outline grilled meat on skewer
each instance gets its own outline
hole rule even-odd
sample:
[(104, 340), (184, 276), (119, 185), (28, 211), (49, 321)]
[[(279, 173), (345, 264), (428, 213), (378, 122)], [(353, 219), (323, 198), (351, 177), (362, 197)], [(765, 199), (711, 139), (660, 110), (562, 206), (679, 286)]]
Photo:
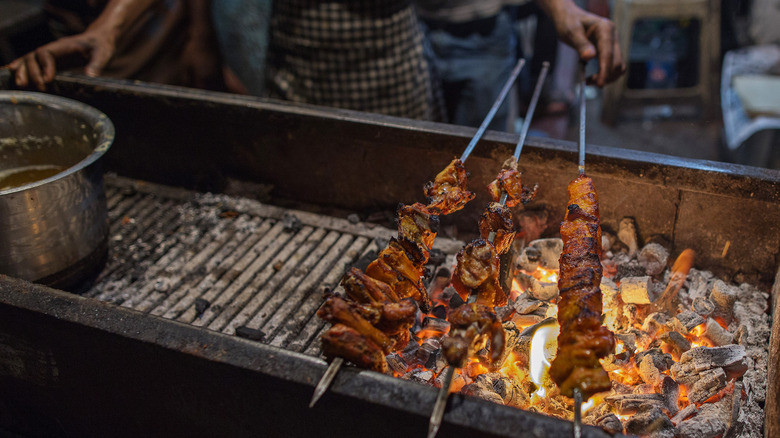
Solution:
[(375, 279), (367, 275), (360, 270), (354, 267), (349, 270), (341, 280), (341, 284), (344, 288), (348, 297), (359, 303), (383, 303), (387, 301), (394, 302), (398, 302), (399, 298), (393, 289), (387, 283)]
[(438, 215), (431, 213), (426, 206), (420, 203), (416, 203), (411, 205), (400, 205), (397, 211), (396, 219), (398, 226), (398, 236), (423, 245), (427, 250), (431, 249), (436, 236), (438, 232), (439, 220)]
[(449, 335), (442, 340), (442, 350), (445, 358), (450, 365), (459, 368), (464, 366), (469, 357), (473, 356), (490, 341), (490, 352), (489, 357), (491, 366), (501, 365), (497, 363), (502, 355), (505, 347), (505, 335), (503, 327), (493, 311), (491, 306), (487, 306), (475, 303), (467, 303), (449, 311), (448, 317), (451, 327)]
[(373, 342), (360, 333), (356, 330), (343, 324), (337, 323), (326, 331), (321, 338), (323, 354), (330, 360), (336, 357), (340, 357), (349, 361), (361, 368), (368, 369), (384, 373), (388, 372), (388, 367), (383, 350)]
[(534, 185), (532, 189), (527, 188), (522, 185), (521, 173), (515, 168), (509, 168), (507, 169), (502, 169), (494, 180), (488, 185), (488, 189), (494, 202), (499, 202), (503, 193), (507, 194), (506, 205), (509, 207), (513, 207), (521, 203), (525, 204), (531, 201), (536, 195), (538, 185)]
[(407, 252), (398, 239), (391, 239), (387, 247), (379, 253), (378, 258), (369, 264), (366, 270), (368, 276), (388, 284), (400, 298), (410, 297), (416, 300), (423, 312), (427, 313), (430, 309), (430, 302), (422, 282), (424, 268), (410, 258)]
[(348, 301), (336, 295), (331, 295), (325, 301), (321, 308), (317, 311), (317, 315), (324, 320), (333, 324), (340, 323), (353, 329), (382, 349), (386, 354), (390, 352), (395, 343), (389, 336), (374, 326), (371, 321), (367, 320), (361, 312), (357, 309)]
[(516, 232), (512, 214), (508, 207), (497, 202), (491, 202), (481, 216), (479, 222), (480, 235), (484, 240), (488, 240), (491, 232), (495, 233), (493, 243), (498, 253), (503, 254), (509, 249), (514, 239)]
[(507, 304), (507, 298), (499, 282), (500, 261), (495, 247), (489, 241), (478, 239), (471, 242), (459, 252), (456, 258), (457, 262), (452, 280), (452, 285), (464, 301), (473, 293), (477, 294), (476, 302), (490, 307), (501, 306)]
[(446, 215), (461, 209), (465, 206), (465, 204), (475, 197), (474, 193), (467, 190), (466, 185), (468, 175), (461, 160), (456, 158), (435, 177), (434, 181), (427, 183), (424, 187), (424, 192), (428, 200), (427, 208), (431, 210), (436, 209), (441, 215)]
[(608, 390), (612, 387), (608, 375), (598, 360), (608, 355), (614, 350), (615, 343), (613, 335), (602, 323), (602, 298), (600, 288), (602, 269), (600, 261), (601, 249), (601, 236), (598, 198), (592, 180), (584, 175), (580, 175), (568, 185), (569, 201), (566, 215), (560, 227), (563, 246), (560, 264), (559, 286), (561, 297), (558, 307), (558, 319), (560, 326), (557, 355), (550, 368), (550, 375), (565, 396), (573, 397), (573, 389), (578, 388), (586, 399), (596, 393)]

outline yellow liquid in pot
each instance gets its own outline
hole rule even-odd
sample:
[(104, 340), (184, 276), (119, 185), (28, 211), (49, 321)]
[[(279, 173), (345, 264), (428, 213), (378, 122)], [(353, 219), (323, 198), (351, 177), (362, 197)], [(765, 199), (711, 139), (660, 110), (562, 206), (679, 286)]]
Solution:
[(32, 165), (0, 171), (0, 190), (6, 190), (18, 187), (48, 178), (64, 170), (66, 167), (53, 165)]

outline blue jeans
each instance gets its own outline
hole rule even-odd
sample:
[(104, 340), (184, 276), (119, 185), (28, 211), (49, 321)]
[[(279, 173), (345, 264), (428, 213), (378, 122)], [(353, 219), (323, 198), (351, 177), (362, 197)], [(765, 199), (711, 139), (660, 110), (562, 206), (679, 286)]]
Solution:
[[(517, 41), (510, 18), (507, 13), (501, 12), (497, 18), (495, 29), (490, 35), (471, 34), (467, 37), (457, 37), (443, 30), (427, 29), (427, 36), (435, 57), (433, 61), (437, 74), (441, 80), (447, 106), (449, 123), (475, 127), (479, 127), (509, 77), (517, 59)], [(511, 93), (495, 115), (489, 129), (505, 131), (510, 127), (509, 118)]]

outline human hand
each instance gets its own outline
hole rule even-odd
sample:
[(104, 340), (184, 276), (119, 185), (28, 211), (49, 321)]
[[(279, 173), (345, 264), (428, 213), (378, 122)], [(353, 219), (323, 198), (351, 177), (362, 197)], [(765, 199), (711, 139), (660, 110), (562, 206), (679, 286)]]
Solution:
[(88, 30), (81, 34), (63, 38), (47, 44), (11, 62), (7, 65), (14, 73), (16, 85), (21, 87), (34, 86), (43, 91), (48, 83), (53, 80), (58, 68), (69, 68), (78, 67), (86, 64), (85, 74), (89, 76), (99, 76), (104, 68), (115, 52), (115, 39), (103, 31)]
[(198, 38), (190, 38), (183, 50), (182, 55), (183, 70), (182, 74), (181, 83), (187, 86), (203, 89), (222, 91), (225, 89), (225, 83), (222, 71), (221, 61), (219, 56), (216, 41), (206, 40)]
[(540, 0), (540, 4), (547, 12), (555, 24), (558, 35), (561, 40), (575, 49), (583, 62), (598, 57), (599, 71), (587, 79), (588, 83), (597, 85), (601, 87), (616, 80), (626, 71), (617, 37), (614, 23), (610, 20), (583, 10), (570, 0)]

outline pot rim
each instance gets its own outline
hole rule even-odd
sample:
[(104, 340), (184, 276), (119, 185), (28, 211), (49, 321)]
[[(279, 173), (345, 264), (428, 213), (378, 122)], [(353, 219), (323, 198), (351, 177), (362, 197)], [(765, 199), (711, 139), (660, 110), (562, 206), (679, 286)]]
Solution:
[(74, 115), (93, 127), (97, 134), (97, 144), (90, 154), (76, 164), (50, 177), (16, 187), (0, 191), (0, 196), (25, 191), (61, 179), (78, 172), (95, 162), (109, 149), (115, 139), (115, 129), (113, 124), (106, 114), (93, 107), (76, 100), (44, 93), (24, 91), (0, 91), (0, 103), (6, 103), (28, 105), (40, 105)]

